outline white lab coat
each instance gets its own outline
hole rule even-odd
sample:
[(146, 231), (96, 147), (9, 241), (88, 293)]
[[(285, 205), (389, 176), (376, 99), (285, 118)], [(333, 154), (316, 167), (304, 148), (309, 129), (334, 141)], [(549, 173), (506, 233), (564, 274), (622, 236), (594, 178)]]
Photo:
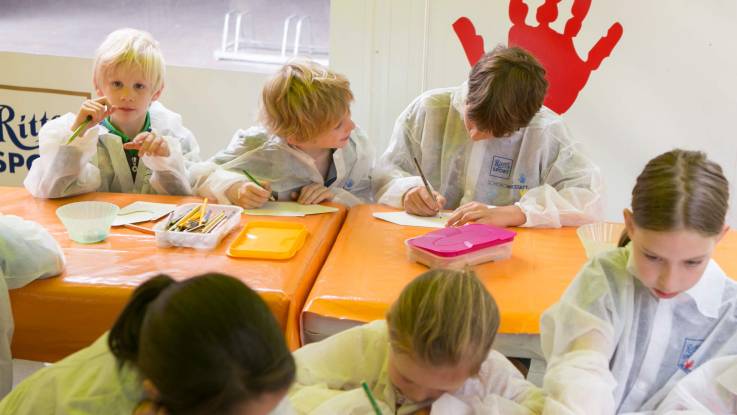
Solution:
[(34, 222), (28, 221), (16, 216), (0, 214), (0, 398), (10, 391), (12, 384), (12, 363), (10, 347), (13, 331), (13, 321), (8, 293), (8, 289), (19, 288), (38, 278), (43, 278), (56, 275), (62, 272), (64, 265), (64, 256), (58, 244), (44, 228)]
[(8, 393), (12, 388), (13, 372), (11, 345), (14, 327), (13, 319), (10, 304), (7, 285), (4, 278), (0, 274), (0, 399)]
[[(295, 410), (301, 414), (374, 414), (361, 385), (361, 381), (366, 381), (384, 414), (395, 413), (394, 409), (400, 399), (389, 379), (387, 370), (389, 347), (388, 332), (386, 322), (382, 320), (353, 328), (334, 335), (320, 342), (308, 344), (293, 353), (297, 364), (297, 379), (289, 393), (289, 398)], [(431, 409), (432, 414), (514, 414), (526, 415), (540, 413), (544, 399), (540, 390), (525, 380), (516, 368), (503, 356), (492, 350), (477, 376), (468, 379), (461, 389), (452, 394), (446, 394), (434, 402)], [(406, 402), (398, 408), (396, 414), (410, 414), (430, 404)]]
[[(141, 378), (137, 371), (129, 365), (124, 365), (119, 371), (116, 359), (107, 346), (108, 334), (106, 333), (89, 346), (48, 367), (41, 369), (24, 380), (0, 403), (0, 415), (66, 415), (70, 414), (79, 415), (130, 415), (144, 397)], [(271, 415), (286, 415), (292, 413), (288, 403), (283, 402)]]
[[(238, 182), (248, 181), (242, 170), (246, 169), (253, 177), (270, 181), (273, 191), (277, 192), (277, 200), (291, 200), (290, 193), (299, 191), (303, 186), (313, 183), (324, 183), (323, 177), (308, 154), (288, 144), (283, 138), (269, 134), (263, 127), (253, 127), (246, 130), (238, 130), (227, 147), (206, 162), (198, 164), (192, 171), (193, 188), (200, 195), (215, 199), (220, 203), (232, 203), (225, 194), (228, 188)], [(328, 187), (335, 196), (334, 201), (349, 206), (371, 202), (371, 172), (374, 160), (374, 149), (366, 136), (358, 127), (352, 132), (348, 143), (342, 148), (334, 150), (333, 157), (336, 180)]]
[(167, 109), (160, 102), (153, 102), (149, 109), (151, 130), (165, 139), (171, 154), (166, 157), (148, 155), (141, 157), (136, 177), (134, 181), (125, 155), (121, 138), (111, 133), (103, 125), (96, 125), (88, 129), (83, 136), (77, 137), (71, 144), (67, 144), (76, 115), (69, 113), (46, 123), (39, 132), (39, 157), (33, 164), (24, 182), (25, 187), (36, 197), (56, 198), (97, 191), (108, 192), (187, 195), (192, 193), (187, 170), (192, 163), (199, 161), (199, 147), (192, 133), (182, 125), (181, 116)]
[(655, 412), (657, 415), (670, 413), (672, 411), (682, 411), (687, 410), (710, 414), (724, 415), (737, 413), (737, 356), (726, 356), (708, 361), (678, 382)]
[(468, 86), (464, 83), (461, 87), (430, 90), (416, 98), (397, 119), (389, 146), (377, 163), (373, 180), (377, 202), (402, 208), (402, 198), (409, 189), (423, 184), (411, 157), (416, 156), (430, 184), (447, 199), (445, 208), (454, 209), (468, 202), (476, 201), (495, 206), (516, 205), (526, 214), (526, 227), (548, 227), (575, 226), (599, 220), (602, 214), (602, 183), (599, 169), (581, 153), (559, 116), (543, 106), (528, 125), (507, 137), (472, 142), (464, 125), (464, 109)]
[(541, 346), (548, 363), (543, 389), (547, 394), (544, 414), (610, 414), (654, 410), (676, 383), (690, 371), (712, 358), (737, 353), (737, 285), (711, 260), (698, 283), (687, 291), (669, 300), (658, 300), (638, 281), (631, 257), (633, 249), (630, 245), (600, 254), (585, 265), (559, 302), (546, 311), (541, 318)]

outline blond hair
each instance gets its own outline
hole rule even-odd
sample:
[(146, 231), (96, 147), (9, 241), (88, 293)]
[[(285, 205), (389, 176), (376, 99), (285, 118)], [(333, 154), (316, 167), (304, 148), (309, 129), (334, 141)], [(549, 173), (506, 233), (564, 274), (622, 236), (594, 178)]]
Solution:
[(260, 114), (260, 120), (270, 133), (285, 138), (290, 138), (302, 142), (308, 142), (321, 133), (333, 128), (348, 111), (353, 97), (349, 82), (345, 76), (336, 73), (313, 61), (305, 60), (295, 60), (286, 64), (270, 79), (266, 83), (262, 91), (262, 106)]
[(473, 271), (456, 271), (439, 269), (426, 272), (416, 278), (404, 288), (398, 299), (391, 307), (386, 316), (392, 349), (432, 366), (453, 366), (463, 362), (469, 364), (475, 374), (487, 357), (499, 326), (499, 313), (495, 301)]
[(165, 74), (165, 63), (157, 41), (147, 32), (129, 28), (123, 28), (110, 33), (98, 48), (96, 52), (94, 64), (94, 73), (95, 83), (102, 79), (109, 70), (122, 66), (134, 66), (139, 68), (149, 82), (153, 85), (153, 89), (157, 91), (162, 87)]

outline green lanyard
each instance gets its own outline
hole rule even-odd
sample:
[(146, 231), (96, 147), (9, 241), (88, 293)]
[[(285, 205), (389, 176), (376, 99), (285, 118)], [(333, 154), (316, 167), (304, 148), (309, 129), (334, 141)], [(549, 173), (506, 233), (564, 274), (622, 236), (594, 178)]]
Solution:
[[(139, 159), (138, 156), (138, 150), (124, 150), (131, 173), (133, 181), (135, 182)], [(133, 140), (120, 130), (111, 122), (110, 117), (106, 117), (102, 122), (102, 125), (109, 130), (109, 132), (121, 138), (122, 143), (127, 143)], [(144, 124), (139, 132), (151, 131), (150, 122), (150, 114), (147, 112)]]

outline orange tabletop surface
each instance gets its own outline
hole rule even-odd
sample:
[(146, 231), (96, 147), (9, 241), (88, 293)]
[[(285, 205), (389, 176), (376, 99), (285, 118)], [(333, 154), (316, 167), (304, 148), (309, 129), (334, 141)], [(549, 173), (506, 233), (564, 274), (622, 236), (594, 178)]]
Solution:
[[(428, 268), (407, 259), (404, 240), (432, 231), (428, 228), (402, 226), (373, 218), (372, 213), (396, 210), (385, 206), (375, 205), (363, 205), (351, 209), (340, 233), (309, 295), (303, 312), (336, 319), (345, 319), (365, 322), (384, 318), (384, 314), (406, 284)], [(544, 310), (557, 301), (586, 260), (585, 254), (576, 234), (576, 228), (546, 229), (515, 228), (516, 235), (511, 258), (499, 262), (482, 264), (475, 267), (476, 272), (497, 301), (501, 315), (500, 334), (539, 334), (539, 319)], [(737, 276), (737, 232), (731, 231), (718, 246), (715, 258), (726, 273), (732, 276)]]
[[(339, 212), (294, 218), (290, 217), (243, 216), (240, 226), (232, 232), (212, 252), (185, 248), (157, 248), (154, 236), (116, 226), (104, 242), (89, 245), (77, 244), (69, 239), (63, 226), (55, 214), (55, 209), (64, 204), (85, 200), (100, 200), (114, 203), (121, 207), (138, 200), (163, 203), (200, 202), (200, 198), (190, 197), (109, 193), (93, 193), (75, 197), (47, 200), (34, 198), (23, 188), (0, 187), (0, 213), (17, 215), (42, 224), (60, 244), (66, 257), (66, 270), (61, 276), (35, 281), (24, 287), (10, 291), (15, 327), (12, 347), (15, 358), (45, 361), (54, 361), (88, 345), (110, 327), (135, 287), (156, 274), (165, 273), (177, 278), (184, 278), (211, 271), (234, 275), (260, 293), (285, 331), (287, 342), (292, 349), (299, 346), (299, 315), (307, 295), (345, 219), (346, 208), (336, 204)], [(304, 224), (310, 232), (304, 245), (293, 258), (286, 260), (237, 259), (226, 256), (227, 248), (247, 220), (297, 222)], [(151, 228), (151, 223), (138, 224)]]

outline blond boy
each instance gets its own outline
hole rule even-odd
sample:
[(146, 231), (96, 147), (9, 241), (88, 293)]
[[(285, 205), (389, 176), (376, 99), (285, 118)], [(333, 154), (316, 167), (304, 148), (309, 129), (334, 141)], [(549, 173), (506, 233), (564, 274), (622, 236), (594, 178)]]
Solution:
[[(350, 106), (353, 96), (347, 79), (314, 62), (298, 60), (284, 65), (265, 85), (262, 92), (261, 126), (237, 131), (227, 148), (221, 151), (207, 162), (197, 166), (198, 171), (193, 173), (194, 189), (198, 194), (216, 199), (221, 203), (232, 203), (248, 208), (259, 208), (270, 199), (293, 200), (307, 205), (332, 200), (350, 206), (371, 201), (370, 171), (373, 166), (373, 150), (365, 135), (351, 120)], [(253, 183), (243, 171), (249, 172), (260, 184)]]
[[(121, 29), (111, 33), (97, 50), (94, 66), (93, 84), (99, 98), (85, 101), (76, 115), (69, 113), (45, 124), (39, 134), (39, 158), (35, 162), (23, 184), (35, 197), (54, 198), (96, 191), (132, 193), (191, 194), (186, 165), (199, 160), (199, 147), (192, 133), (182, 125), (181, 117), (157, 102), (164, 88), (165, 65), (158, 44), (148, 33), (133, 29)], [(80, 134), (73, 141), (69, 140), (77, 128)]]

